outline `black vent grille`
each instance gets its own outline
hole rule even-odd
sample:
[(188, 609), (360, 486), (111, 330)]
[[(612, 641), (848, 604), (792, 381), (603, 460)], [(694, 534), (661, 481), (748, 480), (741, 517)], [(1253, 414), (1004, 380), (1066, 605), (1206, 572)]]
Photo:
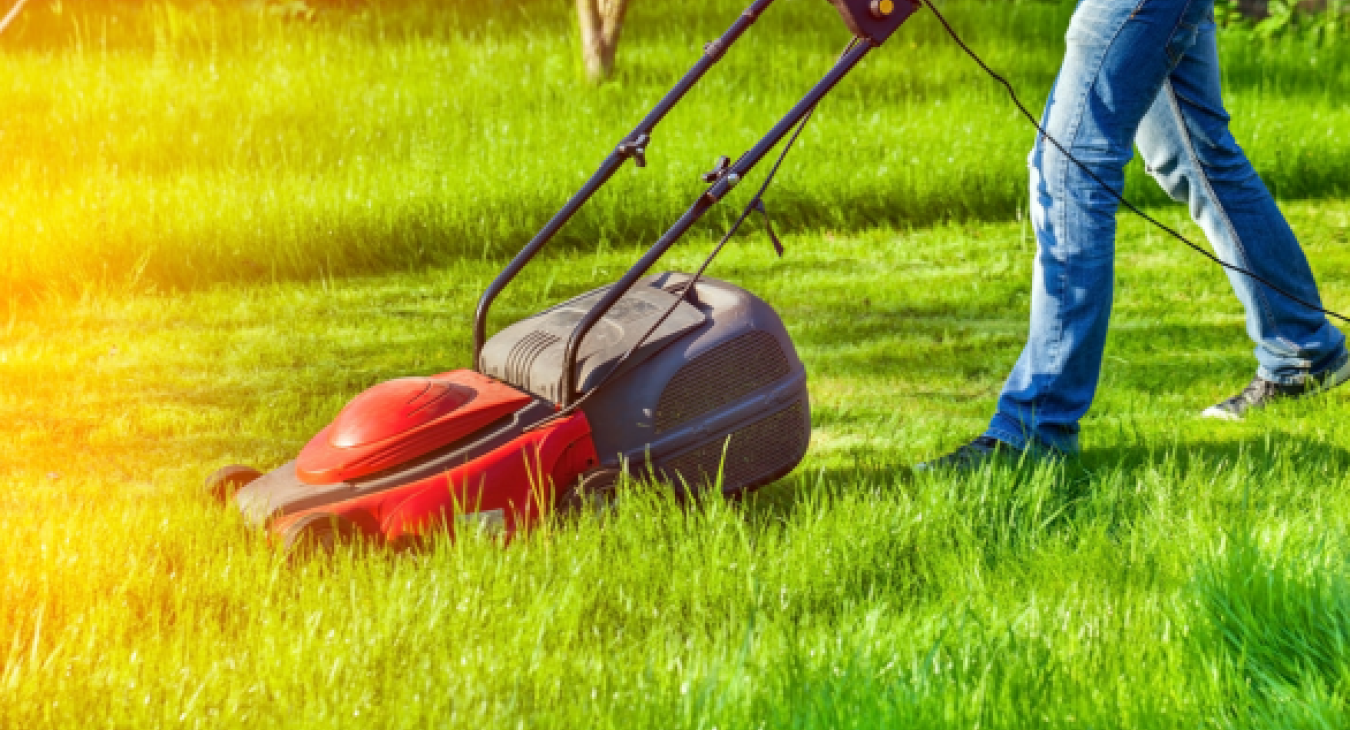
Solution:
[[(690, 488), (702, 487), (715, 483), (720, 467), (723, 475), (722, 488), (726, 493), (761, 484), (790, 472), (805, 454), (809, 441), (809, 423), (800, 400), (776, 414), (733, 432), (728, 446), (725, 437), (714, 440), (665, 462), (661, 467), (666, 476)], [(723, 448), (727, 454), (723, 463)]]
[(536, 359), (547, 349), (560, 341), (558, 337), (545, 332), (536, 330), (523, 337), (511, 350), (508, 356), (504, 373), (506, 382), (519, 387), (528, 389), (530, 372)]
[(787, 376), (792, 371), (787, 358), (773, 335), (763, 331), (754, 331), (742, 335), (696, 358), (680, 369), (670, 381), (660, 397), (654, 420), (657, 434), (694, 418), (714, 411)]

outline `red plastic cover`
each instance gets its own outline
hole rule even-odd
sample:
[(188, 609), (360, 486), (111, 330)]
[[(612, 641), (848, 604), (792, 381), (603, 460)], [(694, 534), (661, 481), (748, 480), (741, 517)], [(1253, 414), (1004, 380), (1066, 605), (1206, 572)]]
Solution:
[(354, 398), (330, 425), (318, 433), (299, 454), (296, 467), (299, 479), (310, 484), (329, 484), (371, 474), (418, 457), (468, 436), (487, 425), (524, 407), (532, 399), (526, 393), (470, 370), (458, 370), (430, 377), (401, 378), (376, 385)]
[(289, 514), (271, 523), (274, 534), (283, 535), (288, 526), (312, 513), (343, 515), (373, 538), (380, 535), (391, 544), (414, 535), (426, 535), (444, 526), (453, 534), (463, 528), (493, 530), (508, 536), (533, 524), (554, 508), (558, 493), (598, 463), (589, 424), (583, 413), (578, 412), (526, 433), (499, 448), (445, 472), (392, 489)]

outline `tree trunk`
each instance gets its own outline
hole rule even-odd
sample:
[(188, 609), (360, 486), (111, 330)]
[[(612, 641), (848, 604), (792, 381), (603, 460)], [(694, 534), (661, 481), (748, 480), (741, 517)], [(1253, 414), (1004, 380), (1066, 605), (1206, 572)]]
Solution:
[(0, 21), (0, 33), (3, 33), (6, 28), (11, 24), (18, 15), (20, 11), (28, 0), (18, 0), (11, 9)]
[(578, 18), (581, 36), (583, 58), (588, 78), (594, 82), (600, 82), (612, 77), (616, 53), (629, 0), (577, 0)]

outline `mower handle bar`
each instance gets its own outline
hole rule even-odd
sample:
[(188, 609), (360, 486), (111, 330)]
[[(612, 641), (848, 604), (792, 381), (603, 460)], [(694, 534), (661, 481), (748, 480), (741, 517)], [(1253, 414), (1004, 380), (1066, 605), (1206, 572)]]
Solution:
[(623, 165), (631, 157), (639, 167), (644, 167), (646, 149), (653, 131), (669, 112), (766, 10), (775, 0), (755, 0), (720, 38), (707, 44), (700, 59), (606, 158), (599, 169), (510, 262), (507, 266), (491, 283), (478, 302), (474, 321), (473, 364), (476, 369), (481, 369), (481, 354), (486, 342), (488, 313), (494, 301), (519, 273), (556, 234)]
[(826, 76), (813, 87), (761, 141), (734, 164), (720, 172), (715, 181), (686, 212), (599, 301), (590, 309), (573, 330), (566, 344), (561, 375), (560, 406), (567, 409), (576, 400), (575, 365), (581, 343), (592, 328), (632, 287), (706, 212), (730, 192), (823, 98), (880, 43), (869, 38), (858, 38), (855, 45), (841, 58)]

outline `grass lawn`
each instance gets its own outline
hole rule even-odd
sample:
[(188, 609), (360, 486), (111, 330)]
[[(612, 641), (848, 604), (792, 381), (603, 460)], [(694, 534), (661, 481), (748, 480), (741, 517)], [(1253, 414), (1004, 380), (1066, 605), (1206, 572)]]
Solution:
[[(56, 3), (31, 3), (0, 44), (0, 302), (74, 292), (196, 288), (221, 281), (281, 280), (411, 269), (515, 252), (695, 60), (703, 44), (725, 31), (745, 3), (740, 0), (638, 0), (627, 23), (618, 81), (596, 90), (579, 80), (569, 4), (560, 0), (383, 0), (325, 12), (309, 23), (199, 0), (137, 4), (112, 0)], [(930, 14), (920, 13), (827, 99), (796, 149), (771, 201), (781, 225), (852, 230), (880, 225), (908, 227), (948, 220), (1011, 220), (1024, 205), (1029, 132), (1005, 94), (953, 45)], [(829, 68), (849, 36), (822, 0), (780, 0), (655, 132), (646, 170), (625, 169), (558, 241), (577, 251), (654, 239), (703, 188), (698, 177), (720, 155), (739, 156)], [(1349, 197), (1350, 44), (1258, 43), (1230, 33), (1221, 47), (1235, 131), (1276, 193), (1290, 199)], [(1070, 3), (952, 2), (946, 15), (983, 56), (1017, 85), (1030, 108), (1039, 108), (1053, 83)], [(1135, 165), (1126, 192), (1141, 203), (1162, 204), (1165, 198)]]
[[(163, 5), (56, 11), (40, 3), (2, 48), (0, 166), (0, 434), (0, 728), (96, 726), (716, 728), (1343, 726), (1350, 722), (1350, 402), (1339, 392), (1229, 425), (1198, 421), (1197, 411), (1243, 386), (1254, 367), (1237, 303), (1217, 268), (1135, 221), (1122, 218), (1116, 305), (1100, 398), (1085, 423), (1083, 459), (1056, 466), (986, 471), (970, 478), (911, 477), (905, 467), (976, 434), (1024, 340), (1032, 239), (1017, 216), (1027, 136), (1004, 103), (917, 18), (912, 55), (888, 46), (828, 102), (771, 197), (789, 253), (780, 261), (752, 226), (710, 272), (758, 292), (781, 312), (809, 369), (815, 423), (811, 452), (796, 473), (737, 506), (714, 502), (687, 508), (637, 487), (611, 519), (546, 528), (505, 548), (482, 536), (396, 556), (341, 549), (331, 560), (291, 563), (197, 493), (204, 473), (231, 461), (272, 467), (286, 460), (354, 394), (384, 379), (466, 366), (472, 305), (500, 264), (691, 56), (690, 46), (730, 22), (736, 2), (636, 7), (624, 78), (596, 92), (575, 82), (562, 3), (399, 5), (324, 12), (313, 24), (283, 21), (251, 11)], [(497, 326), (614, 278), (697, 188), (692, 177), (714, 153), (739, 151), (769, 121), (750, 104), (782, 109), (841, 39), (814, 3), (783, 1), (784, 20), (767, 20), (661, 137), (663, 160), (621, 177), (615, 190), (501, 300)], [(1282, 197), (1333, 308), (1350, 309), (1350, 147), (1344, 140), (1350, 51), (1224, 38), (1239, 133)], [(1055, 5), (957, 3), (952, 14), (1036, 98), (1053, 74), (1066, 9)], [(668, 259), (669, 269), (691, 268), (711, 243), (703, 229)], [(1160, 203), (1137, 169), (1130, 185), (1142, 201)], [(200, 93), (214, 53), (220, 94)], [(1192, 233), (1179, 207), (1152, 209)], [(697, 122), (721, 113), (730, 120), (710, 131)], [(532, 75), (499, 72), (529, 60)], [(783, 33), (810, 53), (786, 53)]]

